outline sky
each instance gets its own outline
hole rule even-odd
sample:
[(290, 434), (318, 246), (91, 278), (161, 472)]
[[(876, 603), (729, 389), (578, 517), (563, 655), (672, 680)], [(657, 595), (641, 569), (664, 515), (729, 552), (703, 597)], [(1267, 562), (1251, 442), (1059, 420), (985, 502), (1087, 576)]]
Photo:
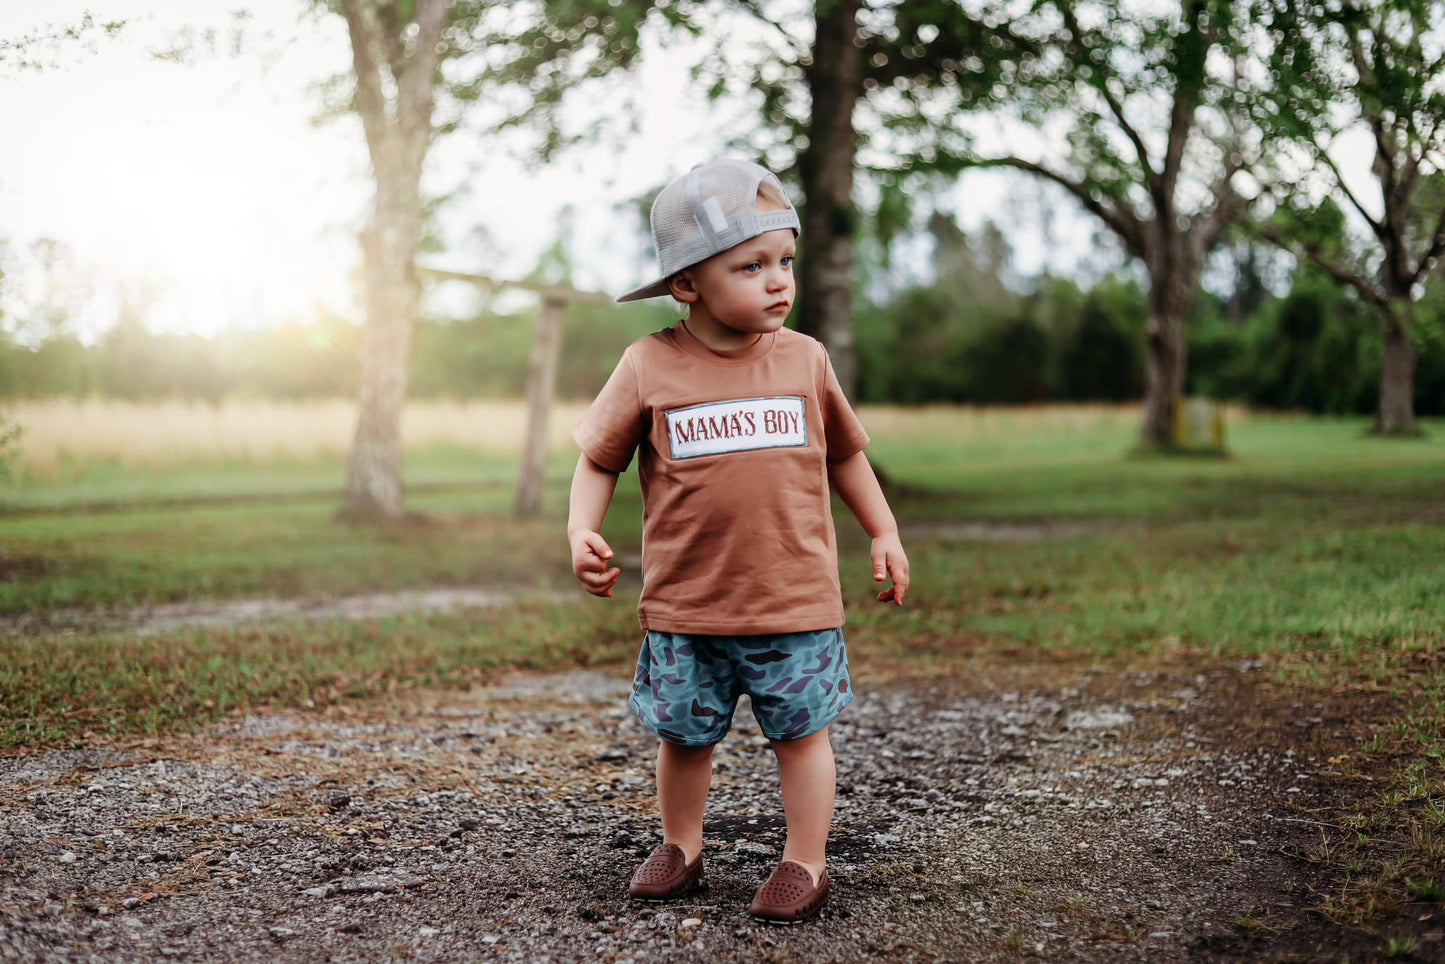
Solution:
[[(89, 342), (116, 321), (124, 301), (145, 305), (145, 323), (154, 330), (208, 334), (333, 312), (356, 318), (357, 237), (371, 195), (364, 141), (357, 119), (347, 116), (320, 126), (312, 122), (323, 101), (314, 85), (350, 65), (345, 25), (338, 17), (303, 17), (304, 0), (247, 0), (254, 53), (198, 57), (184, 65), (157, 60), (151, 53), (169, 45), (184, 27), (229, 29), (234, 0), (52, 0), (46, 4), (0, 4), (0, 37), (19, 37), (47, 24), (75, 24), (87, 10), (99, 20), (127, 20), (119, 38), (63, 48), (49, 70), (0, 70), (0, 239), (10, 243), (11, 293), (34, 291), (41, 281), (27, 247), (40, 237), (63, 242), (75, 266), (60, 276), (74, 305), (72, 328)], [(640, 85), (649, 92), (640, 128), (619, 153), (604, 149), (573, 151), (543, 170), (521, 158), (521, 145), (486, 142), (466, 130), (439, 142), (430, 155), (426, 184), (436, 191), (462, 189), (440, 218), (446, 251), (426, 257), (427, 264), (503, 277), (523, 277), (558, 238), (563, 209), (571, 208), (568, 246), (577, 267), (574, 284), (591, 290), (624, 291), (649, 271), (635, 216), (619, 207), (721, 149), (704, 98), (686, 82), (686, 55), (669, 58), (651, 50)], [(464, 311), (473, 294), (453, 289), (440, 293), (444, 309)], [(1073, 244), (1084, 249), (1092, 228), (1080, 223)], [(969, 220), (980, 224), (986, 212), (971, 204)]]
[[(229, 27), (231, 2), (56, 1), (42, 5), (0, 5), (0, 38), (23, 35), (46, 23), (75, 24), (87, 9), (98, 18), (129, 21), (117, 40), (96, 40), (93, 51), (67, 49), (53, 69), (0, 73), (0, 237), (16, 250), (41, 237), (64, 242), (91, 288), (79, 329), (88, 340), (114, 321), (122, 299), (148, 300), (147, 325), (154, 329), (203, 333), (333, 312), (356, 316), (357, 231), (364, 222), (371, 193), (364, 137), (354, 116), (314, 125), (323, 100), (315, 84), (350, 65), (345, 23), (335, 16), (303, 17), (304, 0), (248, 0), (255, 54), (204, 56), (182, 66), (150, 55), (176, 37), (182, 25)], [(634, 220), (615, 207), (716, 151), (703, 119), (680, 102), (687, 85), (667, 81), (667, 62), (656, 58), (654, 89), (676, 95), (652, 98), (634, 147), (618, 157), (598, 151), (572, 154), (545, 170), (526, 163), (520, 142), (498, 145), (465, 131), (439, 142), (430, 156), (425, 185), (436, 191), (461, 190), (440, 219), (447, 250), (427, 257), (427, 263), (506, 278), (524, 276), (558, 238), (561, 211), (572, 206), (570, 248), (578, 263), (578, 286), (623, 290), (643, 271)]]
[[(356, 232), (364, 222), (371, 191), (360, 121), (348, 116), (317, 126), (320, 80), (348, 68), (351, 54), (343, 20), (334, 16), (307, 17), (305, 0), (245, 0), (253, 48), (238, 57), (220, 53), (181, 64), (158, 61), (151, 52), (168, 46), (185, 26), (227, 30), (239, 0), (51, 0), (45, 4), (0, 4), (0, 38), (24, 35), (45, 24), (75, 24), (84, 13), (129, 22), (119, 38), (64, 48), (53, 68), (39, 71), (0, 67), (0, 242), (8, 242), (11, 297), (40, 284), (29, 246), (40, 237), (62, 242), (72, 261), (61, 298), (74, 300), (72, 330), (89, 342), (117, 320), (125, 302), (143, 304), (150, 329), (205, 334), (336, 313), (358, 320)], [(617, 293), (645, 280), (650, 271), (635, 216), (621, 206), (720, 150), (711, 110), (685, 77), (690, 55), (648, 50), (638, 86), (648, 92), (638, 131), (619, 148), (576, 149), (545, 169), (525, 161), (520, 143), (490, 141), (466, 130), (438, 142), (430, 157), (424, 186), (439, 192), (461, 189), (439, 218), (445, 251), (423, 257), (427, 265), (520, 279), (558, 238), (565, 209), (577, 287)], [(988, 217), (1008, 224), (1019, 275), (1071, 271), (1115, 256), (1098, 245), (1091, 219), (1026, 181), (1005, 188), (999, 171), (967, 175), (950, 199), (963, 227), (974, 230)], [(444, 311), (466, 312), (475, 294), (449, 285), (433, 302)], [(927, 254), (904, 250), (900, 270)]]

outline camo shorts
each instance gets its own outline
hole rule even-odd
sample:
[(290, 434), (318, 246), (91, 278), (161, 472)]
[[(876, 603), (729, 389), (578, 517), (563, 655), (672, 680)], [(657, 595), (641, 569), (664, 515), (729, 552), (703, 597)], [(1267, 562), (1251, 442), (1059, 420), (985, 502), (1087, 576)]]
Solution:
[(642, 723), (664, 740), (687, 746), (711, 746), (728, 733), (739, 695), (747, 694), (762, 732), (771, 740), (784, 741), (802, 738), (825, 728), (853, 699), (842, 629), (829, 630), (734, 637), (647, 632), (640, 652), (630, 705)]

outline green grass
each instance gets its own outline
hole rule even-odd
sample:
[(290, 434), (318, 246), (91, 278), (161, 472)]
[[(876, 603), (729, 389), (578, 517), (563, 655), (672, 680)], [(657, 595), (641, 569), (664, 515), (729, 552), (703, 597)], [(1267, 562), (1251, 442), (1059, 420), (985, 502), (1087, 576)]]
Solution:
[[(0, 563), (21, 576), (0, 583), (0, 613), (14, 614), (75, 607), (120, 607), (179, 601), (257, 596), (320, 597), (438, 585), (550, 586), (570, 575), (567, 547), (554, 518), (517, 524), (507, 520), (496, 493), (480, 493), (471, 502), (491, 512), (449, 516), (440, 515), (462, 500), (415, 497), (412, 506), (436, 513), (429, 521), (376, 528), (351, 526), (337, 521), (333, 501), (259, 501), (181, 509), (147, 508), (90, 514), (48, 514), (0, 520)], [(554, 486), (553, 501), (564, 497)]]
[[(1096, 655), (1264, 655), (1275, 661), (1277, 683), (1330, 695), (1368, 688), (1401, 709), (1368, 727), (1338, 763), (1342, 775), (1373, 774), (1375, 800), (1355, 806), (1300, 859), (1338, 874), (1338, 887), (1318, 895), (1319, 914), (1375, 935), (1381, 957), (1415, 954), (1415, 937), (1385, 929), (1438, 911), (1445, 889), (1445, 540), (1445, 421), (1427, 422), (1424, 441), (1370, 439), (1365, 421), (1253, 417), (1230, 427), (1231, 459), (1133, 457), (1133, 425), (1113, 416), (1061, 427), (1053, 417), (934, 412), (876, 433), (870, 456), (888, 472), (915, 579), (903, 610), (873, 604), (867, 541), (842, 507), (837, 512), (850, 641), (861, 658), (886, 655), (945, 672), (960, 639), (1002, 650), (1057, 647)], [(112, 463), (69, 463), (59, 476), (0, 487), (0, 750), (17, 751), (107, 736), (173, 733), (264, 705), (313, 706), (372, 697), (400, 687), (471, 684), (506, 666), (544, 667), (629, 660), (636, 647), (633, 573), (612, 601), (525, 602), (526, 593), (573, 586), (563, 529), (570, 456), (550, 463), (543, 517), (522, 524), (509, 518), (516, 467), (503, 459), (442, 447), (407, 454), (409, 522), (376, 528), (349, 526), (336, 518), (345, 467), (339, 459), (250, 465), (186, 465), (129, 474)], [(307, 599), (441, 585), (484, 585), (517, 591), (523, 601), (510, 606), (356, 621), (285, 621), (232, 629), (188, 628), (153, 635), (65, 627), (45, 616), (158, 604), (266, 596)], [(604, 534), (624, 558), (640, 550), (640, 500), (631, 475), (621, 482)], [(1036, 528), (1046, 538), (1012, 541), (968, 537), (962, 521)], [(1269, 929), (1248, 913), (1235, 923), (1249, 932)], [(1005, 946), (1022, 947), (1025, 935), (1009, 932)]]
[[(183, 460), (165, 467), (129, 468), (116, 459), (67, 459), (54, 474), (36, 475), (17, 469), (14, 480), (0, 484), (0, 520), (5, 514), (131, 506), (138, 503), (197, 503), (256, 498), (335, 499), (345, 489), (347, 465), (342, 457), (324, 454), (311, 459), (277, 458), (263, 463)], [(421, 491), (461, 487), (508, 488), (518, 475), (515, 460), (443, 445), (405, 453), (403, 471), (409, 487)], [(571, 460), (558, 457), (548, 470), (559, 477), (569, 472)]]
[[(905, 526), (915, 582), (903, 611), (872, 604), (866, 540), (843, 508), (838, 510), (842, 570), (852, 633), (867, 645), (943, 651), (960, 635), (997, 644), (1148, 654), (1181, 647), (1213, 654), (1307, 653), (1345, 667), (1441, 649), (1445, 641), (1445, 607), (1438, 604), (1441, 559), (1445, 559), (1445, 424), (1432, 424), (1424, 442), (1366, 438), (1364, 421), (1253, 418), (1233, 427), (1231, 460), (1131, 458), (1132, 428), (1106, 421), (1076, 431), (1023, 421), (941, 442), (907, 428), (876, 440), (871, 453), (896, 484), (895, 511)], [(543, 518), (519, 524), (508, 517), (515, 467), (450, 447), (408, 454), (409, 505), (422, 519), (380, 528), (352, 527), (336, 519), (340, 464), (185, 468), (125, 481), (108, 466), (80, 467), (45, 496), (23, 488), (0, 521), (0, 615), (38, 617), (57, 610), (108, 610), (170, 602), (270, 596), (314, 598), (442, 585), (487, 585), (521, 592), (572, 586), (563, 522), (569, 459), (557, 458), (550, 468)], [(307, 624), (240, 630), (180, 630), (142, 639), (121, 631), (62, 629), (0, 632), (0, 746), (32, 745), (81, 733), (184, 726), (263, 701), (295, 702), (329, 679), (360, 675), (404, 683), (451, 679), (463, 667), (518, 659), (546, 665), (634, 632), (632, 583), (615, 600), (355, 623)], [(947, 526), (964, 519), (1051, 525), (1085, 520), (1095, 527), (1068, 536), (1006, 542), (957, 537)], [(604, 533), (623, 556), (640, 549), (640, 503), (634, 477), (622, 482)], [(1445, 725), (1433, 703), (1414, 724), (1421, 734)], [(539, 632), (546, 645), (527, 642), (526, 630)]]
[(500, 667), (547, 667), (565, 663), (579, 665), (623, 659), (635, 649), (635, 617), (624, 607), (591, 606), (581, 602), (569, 604), (521, 603), (500, 609), (352, 621), (284, 621), (243, 628), (180, 630), (149, 639), (89, 632), (6, 640), (0, 647), (0, 694), (5, 702), (0, 749), (49, 744), (93, 733), (156, 735), (184, 730), (232, 712), (270, 704), (317, 706), (386, 693), (398, 684), (462, 686), (485, 679)]

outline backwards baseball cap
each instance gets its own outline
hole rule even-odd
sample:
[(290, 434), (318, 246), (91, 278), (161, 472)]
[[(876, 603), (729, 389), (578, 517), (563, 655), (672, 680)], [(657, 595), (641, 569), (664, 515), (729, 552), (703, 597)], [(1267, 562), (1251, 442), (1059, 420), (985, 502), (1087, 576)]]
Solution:
[[(766, 232), (787, 227), (800, 234), (800, 219), (777, 178), (766, 169), (751, 162), (723, 159), (700, 164), (668, 184), (654, 201), (649, 219), (662, 273), (659, 279), (617, 297), (619, 303), (669, 295), (668, 279), (679, 271)], [(771, 184), (787, 206), (783, 210), (760, 212), (755, 210), (759, 187), (765, 182)]]

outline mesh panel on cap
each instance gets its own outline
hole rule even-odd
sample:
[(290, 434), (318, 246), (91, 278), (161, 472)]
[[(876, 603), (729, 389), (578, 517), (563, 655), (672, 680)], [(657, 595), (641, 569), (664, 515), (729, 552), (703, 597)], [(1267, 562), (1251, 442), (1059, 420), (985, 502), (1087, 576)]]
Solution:
[[(710, 239), (741, 219), (751, 218), (760, 175), (741, 164), (719, 162), (696, 169), (671, 183), (659, 198), (652, 216), (654, 238), (664, 276), (707, 258), (719, 249)], [(724, 220), (726, 225), (712, 225), (705, 210), (710, 199), (716, 203), (716, 210)], [(693, 209), (692, 193), (694, 185), (703, 216), (710, 223), (701, 225)]]
[(744, 161), (722, 160), (700, 165), (667, 185), (654, 202), (649, 220), (663, 278), (619, 297), (619, 302), (665, 295), (667, 277), (768, 230), (782, 228), (801, 229), (795, 210), (790, 205), (786, 210), (758, 215), (755, 209), (759, 186), (766, 178), (786, 200), (786, 193), (773, 175), (761, 166)]

